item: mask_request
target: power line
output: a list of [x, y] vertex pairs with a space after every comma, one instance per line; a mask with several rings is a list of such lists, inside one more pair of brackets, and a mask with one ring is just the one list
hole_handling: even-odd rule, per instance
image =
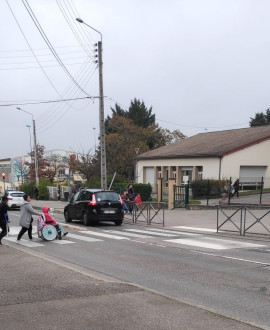
[[30, 6], [27, 1], [28, 0], [22, 0], [22, 1], [32, 20], [36, 26], [43, 39], [46, 43], [58, 62], [66, 73], [78, 88], [84, 93], [89, 96], [87, 92], [83, 90], [83, 89], [77, 82], [70, 73], [63, 63], [55, 50], [49, 40], [38, 21]]
[[25, 40], [28, 45], [28, 46], [36, 60], [39, 66], [53, 88], [60, 97], [63, 98], [54, 85], [47, 74], [42, 66], [39, 62], [39, 61], [32, 48], [21, 27], [14, 13], [11, 8], [9, 3], [8, 0], [6, 0], [6, 2], [17, 24]]
[[92, 99], [99, 98], [99, 96], [88, 96], [86, 97], [81, 97], [65, 99], [55, 100], [39, 101], [35, 102], [19, 103], [18, 103], [0, 104], [0, 107], [5, 107], [21, 105], [28, 105], [43, 104], [54, 103], [63, 102], [74, 101], [86, 99]]

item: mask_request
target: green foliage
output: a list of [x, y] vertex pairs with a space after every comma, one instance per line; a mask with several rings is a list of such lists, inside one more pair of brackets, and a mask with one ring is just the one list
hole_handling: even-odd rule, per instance
[[193, 180], [191, 184], [192, 194], [193, 198], [203, 198], [210, 197], [208, 198], [218, 197], [225, 191], [227, 192], [229, 184], [229, 180]]
[[265, 114], [262, 112], [256, 113], [254, 118], [250, 118], [250, 122], [249, 123], [250, 127], [262, 126], [269, 125], [270, 123], [270, 109], [267, 109], [265, 113]]
[[[152, 188], [150, 184], [140, 184], [132, 183], [133, 189], [135, 196], [138, 194], [140, 194], [142, 201], [146, 201], [150, 200], [151, 196]], [[121, 182], [113, 184], [112, 189], [113, 190], [117, 191], [120, 195], [121, 194], [129, 189], [128, 188], [129, 183], [124, 182]]]
[[36, 181], [32, 181], [29, 183], [24, 183], [19, 186], [19, 190], [24, 192], [26, 194], [30, 195], [32, 197], [34, 196], [35, 182]]
[[48, 200], [49, 198], [49, 192], [47, 187], [50, 186], [51, 186], [51, 181], [46, 179], [40, 179], [38, 187], [39, 193], [39, 199], [42, 200]]

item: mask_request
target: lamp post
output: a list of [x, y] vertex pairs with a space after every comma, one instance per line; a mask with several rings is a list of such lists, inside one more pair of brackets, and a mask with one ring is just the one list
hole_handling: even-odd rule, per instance
[[135, 166], [135, 183], [138, 183], [138, 159], [137, 159], [139, 152], [139, 148], [135, 148], [136, 157]]
[[104, 104], [103, 83], [103, 71], [102, 50], [102, 33], [97, 30], [83, 21], [80, 17], [75, 19], [80, 23], [84, 24], [89, 27], [100, 35], [100, 41], [98, 41], [98, 53], [99, 75], [99, 116], [100, 136], [100, 140], [101, 162], [101, 186], [102, 190], [107, 188], [107, 183], [106, 162], [106, 155], [105, 134], [104, 112]]
[[96, 137], [95, 133], [96, 127], [93, 127], [94, 137], [94, 141], [95, 151], [96, 153]]
[[2, 176], [4, 188], [4, 195], [5, 193], [5, 181], [6, 175], [3, 171]]
[[27, 124], [26, 127], [30, 128], [29, 129], [30, 144], [30, 150], [31, 162], [32, 160], [32, 150], [31, 135], [31, 131], [30, 130], [31, 126]]
[[33, 127], [34, 146], [35, 165], [35, 169], [36, 185], [38, 185], [39, 184], [38, 169], [37, 151], [36, 138], [36, 134], [35, 121], [33, 117], [33, 114], [29, 112], [18, 107], [16, 109], [24, 112], [30, 115], [31, 115], [32, 119]]

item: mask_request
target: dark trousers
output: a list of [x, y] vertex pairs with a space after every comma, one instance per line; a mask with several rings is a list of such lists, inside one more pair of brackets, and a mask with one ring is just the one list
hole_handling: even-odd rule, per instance
[[1, 230], [0, 237], [0, 243], [2, 239], [7, 233], [7, 226], [5, 222], [4, 221], [0, 221], [0, 227], [2, 231]]
[[32, 239], [32, 221], [29, 227], [30, 228], [22, 227], [22, 228], [18, 235], [17, 240], [20, 240], [21, 238], [24, 234], [24, 233], [28, 231], [28, 235], [29, 239]]
[[234, 193], [232, 195], [233, 198], [236, 193], [237, 197], [239, 197], [239, 189], [235, 189]]

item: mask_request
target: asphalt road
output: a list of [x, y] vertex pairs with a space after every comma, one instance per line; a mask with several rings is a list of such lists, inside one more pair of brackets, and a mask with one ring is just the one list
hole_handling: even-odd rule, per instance
[[[188, 233], [163, 229], [159, 230], [136, 225], [124, 225], [117, 227], [112, 224], [106, 224], [95, 227], [85, 227], [79, 223], [71, 224], [67, 238], [61, 241], [48, 242], [35, 239], [36, 245], [27, 247], [26, 248], [75, 265], [101, 276], [109, 276], [128, 283], [134, 283], [138, 285], [191, 304], [239, 320], [265, 328], [270, 327], [270, 319], [269, 315], [270, 305], [269, 295], [270, 289], [269, 279], [270, 261], [270, 243], [264, 240], [222, 237], [205, 234]], [[13, 220], [10, 236], [11, 241], [15, 241], [16, 223], [19, 213], [15, 211], [9, 211], [10, 216]], [[63, 217], [59, 215], [54, 215], [58, 222], [64, 222]], [[25, 240], [22, 245], [30, 244]]]

